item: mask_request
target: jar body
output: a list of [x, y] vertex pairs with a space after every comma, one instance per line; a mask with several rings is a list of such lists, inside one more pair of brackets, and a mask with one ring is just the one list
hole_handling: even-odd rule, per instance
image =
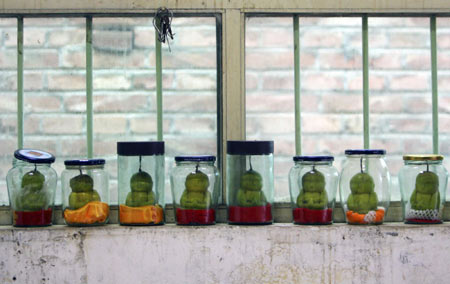
[[417, 224], [435, 224], [442, 223], [443, 219], [443, 212], [445, 201], [448, 173], [441, 161], [405, 161], [404, 165], [400, 171], [399, 176], [399, 183], [401, 192], [404, 218], [404, 223]]
[[273, 220], [272, 210], [274, 191], [273, 162], [273, 153], [262, 155], [249, 155], [227, 154], [227, 174], [226, 178], [227, 182], [227, 190], [228, 220], [229, 224], [271, 224]]
[[13, 168], [8, 171], [7, 178], [7, 184], [8, 192], [13, 218], [13, 226], [19, 227], [40, 226], [48, 226], [52, 224], [53, 209], [57, 182], [57, 172], [47, 164], [34, 164], [18, 160], [14, 157]]
[[211, 225], [215, 224], [216, 212], [220, 191], [220, 184], [219, 173], [213, 162], [176, 161], [176, 166], [171, 170], [170, 178], [174, 211], [177, 225]]
[[310, 225], [323, 225], [332, 224], [336, 193], [339, 179], [339, 175], [337, 169], [332, 165], [332, 161], [298, 161], [291, 169], [289, 173], [289, 181], [291, 202], [293, 213], [293, 221], [295, 224]]
[[164, 203], [165, 163], [163, 154], [153, 155], [122, 155], [118, 154], [118, 191], [119, 213], [119, 221], [121, 225], [160, 225], [164, 224], [164, 210], [163, 212]]
[[109, 194], [108, 175], [104, 168], [104, 164], [100, 165], [85, 165], [67, 166], [61, 175], [62, 189], [62, 202], [64, 219], [66, 224], [70, 226], [96, 226], [106, 224], [109, 218]]
[[382, 224], [390, 202], [390, 184], [391, 186], [390, 174], [384, 159], [384, 155], [366, 155], [348, 155], [341, 174], [339, 184], [341, 202], [342, 202], [346, 217], [347, 223], [356, 225], [375, 224]]

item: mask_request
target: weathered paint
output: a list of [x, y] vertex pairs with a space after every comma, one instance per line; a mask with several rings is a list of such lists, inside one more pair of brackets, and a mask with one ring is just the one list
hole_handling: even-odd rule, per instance
[[392, 224], [377, 226], [358, 226], [338, 225], [315, 227], [276, 224], [278, 225], [256, 227], [219, 225], [207, 227], [180, 227], [169, 225], [154, 227], [123, 227], [116, 225], [93, 228], [74, 228], [59, 226], [44, 228], [18, 229], [7, 227], [0, 227], [0, 283], [222, 283], [446, 283], [450, 276], [448, 265], [450, 259], [449, 224], [434, 226], [419, 226]]

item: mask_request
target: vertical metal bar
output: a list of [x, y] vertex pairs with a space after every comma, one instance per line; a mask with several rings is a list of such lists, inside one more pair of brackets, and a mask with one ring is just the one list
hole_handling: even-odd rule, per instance
[[300, 48], [299, 25], [299, 18], [297, 14], [293, 18], [293, 24], [294, 30], [293, 28], [294, 38], [294, 66], [295, 88], [295, 143], [296, 155], [301, 155], [301, 112], [300, 89]]
[[216, 111], [217, 115], [217, 164], [221, 179], [219, 188], [220, 188], [219, 202], [225, 204], [224, 191], [224, 184], [223, 182], [224, 172], [222, 164], [222, 160], [223, 144], [222, 145], [224, 127], [223, 118], [223, 112], [219, 110], [221, 110], [223, 103], [223, 71], [222, 56], [223, 52], [222, 43], [222, 15], [218, 14], [216, 17], [216, 65], [217, 99]]
[[17, 32], [17, 127], [18, 149], [23, 148], [24, 126], [24, 100], [23, 95], [24, 97], [23, 86], [23, 17], [18, 17]]
[[368, 42], [368, 18], [366, 14], [362, 18], [362, 41], [363, 63], [363, 110], [364, 132], [364, 148], [367, 149], [370, 147], [369, 124], [369, 59], [368, 61], [369, 56], [368, 51], [369, 53]]
[[93, 158], [93, 105], [92, 101], [93, 91], [93, 83], [92, 50], [92, 16], [87, 16], [86, 19], [86, 103], [87, 125], [87, 152], [88, 158]]
[[[158, 39], [158, 33], [155, 29], [155, 46], [156, 50], [155, 54], [156, 58], [156, 92], [157, 98], [156, 96], [157, 102], [157, 140], [162, 141], [163, 139], [163, 112], [162, 89], [162, 62], [161, 47], [161, 43]], [[158, 20], [157, 23], [159, 25]]]
[[437, 155], [439, 152], [439, 143], [438, 138], [439, 140], [438, 115], [438, 94], [437, 71], [437, 55], [436, 32], [436, 17], [431, 15], [430, 22], [430, 30], [431, 52], [431, 61], [432, 83], [432, 120], [433, 142], [433, 152]]

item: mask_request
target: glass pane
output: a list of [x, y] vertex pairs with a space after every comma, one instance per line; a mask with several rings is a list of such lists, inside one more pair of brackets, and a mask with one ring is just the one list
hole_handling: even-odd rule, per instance
[[0, 95], [1, 99], [0, 110], [0, 141], [2, 141], [2, 145], [0, 148], [0, 174], [3, 178], [0, 181], [0, 205], [9, 205], [6, 183], [6, 176], [8, 171], [12, 166], [13, 153], [17, 148], [17, 59], [17, 19], [13, 18], [0, 18], [1, 35], [0, 50], [0, 84], [1, 88]]
[[[151, 18], [94, 18], [93, 25], [94, 102], [94, 155], [107, 159], [107, 167], [110, 174], [111, 202], [117, 202], [117, 160], [116, 141], [145, 141], [157, 139], [156, 80], [155, 59], [155, 33]], [[181, 154], [216, 154], [217, 133], [216, 110], [216, 73], [215, 18], [173, 18], [172, 29], [176, 34], [174, 40], [170, 42], [171, 53], [166, 45], [162, 45], [163, 79], [164, 139], [166, 143], [166, 178], [173, 164], [173, 156]], [[169, 179], [166, 179], [166, 202], [171, 203], [171, 197]], [[200, 58], [206, 55], [205, 60]]]
[[[303, 155], [330, 154], [337, 158], [335, 165], [339, 170], [345, 148], [362, 148], [361, 49], [361, 20], [357, 18], [303, 18], [299, 20], [300, 26], [300, 46], [302, 137], [302, 151]], [[293, 24], [292, 18], [248, 18], [246, 28], [246, 77], [247, 139], [262, 139], [275, 140], [275, 202], [289, 202], [288, 172], [293, 165], [292, 157], [295, 153], [294, 83]]]
[[432, 135], [430, 49], [429, 18], [369, 18], [370, 77], [370, 112], [371, 148], [385, 148], [387, 152], [386, 160], [392, 177], [392, 190], [391, 200], [400, 200], [400, 194], [397, 175], [403, 164], [402, 155], [408, 153], [432, 153]]
[[[439, 137], [440, 153], [445, 156], [443, 163], [448, 171], [450, 171], [450, 18], [437, 18], [437, 49], [438, 83], [438, 95], [439, 117]], [[447, 190], [446, 200], [450, 200], [450, 195]], [[450, 182], [447, 187], [450, 188]]]
[[[24, 147], [42, 149], [55, 155], [57, 159], [53, 166], [59, 175], [64, 168], [64, 160], [86, 157], [85, 96], [85, 23], [83, 19], [52, 18], [24, 18], [24, 98], [25, 113], [24, 126]], [[60, 204], [60, 192], [58, 188], [56, 198], [56, 204]]]

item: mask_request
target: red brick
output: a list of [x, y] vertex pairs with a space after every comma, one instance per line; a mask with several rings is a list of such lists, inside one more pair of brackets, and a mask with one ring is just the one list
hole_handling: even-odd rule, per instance
[[42, 116], [42, 132], [48, 134], [80, 134], [82, 131], [82, 127], [83, 117], [80, 115], [61, 115], [55, 116]]
[[[9, 164], [12, 160], [12, 156], [14, 152], [17, 148], [17, 138], [12, 136], [10, 136], [2, 135], [2, 147], [0, 147], [0, 156], [3, 157], [10, 157], [9, 162]], [[11, 165], [9, 168], [13, 166], [11, 164], [8, 165]], [[6, 176], [5, 174], [4, 177]]]
[[[61, 65], [62, 67], [71, 68], [85, 68], [86, 64], [86, 54], [85, 50], [79, 51], [81, 50], [68, 50], [70, 51], [63, 52]], [[95, 52], [94, 53], [93, 64], [95, 68], [95, 66], [97, 59]]]
[[215, 137], [208, 138], [204, 137], [200, 138], [196, 137], [167, 137], [167, 135], [165, 139], [166, 155], [168, 157], [179, 155], [188, 155], [205, 154], [216, 155], [217, 151], [217, 141]]
[[86, 137], [78, 136], [70, 139], [64, 139], [60, 140], [60, 146], [61, 152], [60, 150], [59, 154], [65, 156], [70, 156], [83, 157], [87, 155], [87, 141]]
[[440, 114], [441, 113], [450, 113], [450, 97], [440, 97], [439, 100], [438, 105]]
[[448, 33], [438, 32], [437, 39], [437, 47], [439, 48], [446, 49], [450, 48], [450, 33]]
[[405, 111], [411, 113], [431, 113], [432, 109], [431, 102], [431, 96], [424, 97], [426, 96], [422, 95], [421, 97], [413, 96], [407, 96], [407, 98], [405, 104]]
[[[385, 77], [376, 75], [371, 75], [369, 71], [369, 89], [372, 90], [381, 90], [385, 88], [386, 81]], [[348, 88], [350, 90], [355, 90], [353, 91], [362, 90], [363, 87], [362, 76], [360, 75], [357, 76], [349, 79]]]
[[[156, 114], [152, 114], [154, 115], [143, 115], [137, 117], [135, 116], [129, 118], [130, 127], [129, 128], [132, 133], [141, 134], [153, 134], [157, 133], [157, 121]], [[163, 119], [163, 132], [169, 132], [170, 128], [170, 120], [168, 119], [168, 115], [165, 115]]]
[[386, 53], [388, 52], [384, 52], [379, 54], [374, 55], [370, 55], [370, 68], [373, 69], [401, 69], [402, 67], [402, 56], [400, 53], [392, 52]]
[[92, 44], [94, 49], [99, 50], [104, 52], [108, 52], [125, 53], [131, 51], [133, 44], [133, 32], [130, 30], [126, 30], [118, 29], [114, 26], [109, 26], [107, 30], [94, 29], [93, 34], [93, 40]]
[[126, 90], [131, 88], [131, 82], [130, 78], [124, 76], [124, 74], [122, 74], [115, 75], [109, 74], [101, 75], [96, 73], [93, 79], [93, 88], [96, 90]]
[[[193, 51], [181, 51], [181, 50], [165, 54], [162, 61], [163, 69], [168, 68], [174, 69], [178, 68], [201, 69], [209, 68], [210, 69], [216, 69], [216, 51], [203, 51], [199, 52]], [[152, 56], [149, 56], [150, 66], [156, 66], [154, 53]]]
[[389, 137], [383, 138], [382, 136], [378, 137], [380, 135], [371, 135], [370, 140], [370, 147], [374, 149], [384, 149], [386, 150], [388, 155], [397, 154], [403, 154], [404, 150], [402, 140], [394, 138]]
[[[86, 112], [86, 95], [69, 95], [71, 96], [66, 96], [63, 98], [63, 102], [64, 110], [67, 112], [75, 112], [79, 113], [82, 112]], [[94, 100], [96, 96], [93, 96]]]
[[261, 45], [265, 47], [274, 47], [281, 48], [281, 47], [293, 49], [293, 32], [292, 28], [288, 28], [280, 27], [282, 28], [272, 27], [261, 27], [260, 30], [261, 41]]
[[[292, 113], [293, 113], [295, 109], [295, 99], [293, 94], [275, 94], [277, 95], [262, 92], [262, 93], [251, 94], [247, 94], [246, 99], [246, 108], [247, 112], [252, 112], [256, 113], [261, 112]], [[319, 101], [318, 96], [306, 95], [301, 94], [301, 111], [315, 111], [318, 109]]]
[[362, 134], [363, 132], [363, 119], [362, 114], [358, 114], [360, 115], [355, 115], [347, 116], [349, 115], [343, 116], [342, 117], [343, 131], [347, 134]]
[[320, 68], [325, 70], [330, 69], [362, 69], [362, 59], [360, 54], [353, 54], [350, 56], [346, 55], [343, 51], [339, 51], [335, 52], [318, 53], [318, 59], [320, 66]]
[[261, 38], [260, 33], [261, 33], [259, 28], [248, 25], [246, 26], [245, 43], [246, 48], [256, 47], [261, 46], [261, 42], [260, 40]]
[[450, 89], [450, 76], [443, 75], [439, 75], [438, 78], [438, 90], [441, 91], [449, 91]]
[[57, 75], [49, 75], [48, 82], [49, 90], [85, 90], [86, 84], [85, 77], [84, 73], [83, 75], [79, 74], [61, 74]]
[[337, 133], [342, 130], [340, 115], [320, 114], [303, 114], [302, 117], [302, 132], [307, 133]]
[[[132, 79], [133, 89], [138, 90], [155, 90], [156, 88], [156, 74], [150, 74], [146, 75], [135, 75]], [[168, 74], [163, 72], [162, 81], [163, 89], [169, 88], [169, 89], [173, 88], [174, 81], [174, 77], [173, 74]]]
[[[25, 136], [24, 139], [24, 148], [28, 148], [39, 149], [53, 154], [57, 156], [58, 158], [57, 143], [61, 140], [55, 139], [56, 138], [48, 135], [44, 135], [46, 136]], [[56, 160], [59, 162], [61, 161]], [[54, 167], [53, 164], [52, 167]], [[60, 173], [60, 171], [57, 172]]]
[[[337, 135], [329, 135], [326, 139], [321, 135], [314, 136], [317, 144], [317, 153], [325, 153], [330, 154], [334, 156], [338, 156], [343, 154], [346, 149], [361, 149], [363, 146], [363, 139], [362, 135], [355, 135], [351, 136], [339, 134]], [[336, 167], [340, 166], [340, 163], [337, 161], [334, 163]]]
[[403, 101], [402, 96], [396, 95], [390, 95], [380, 96], [370, 95], [369, 100], [369, 108], [371, 113], [397, 113], [402, 111], [403, 109]]
[[48, 39], [49, 46], [56, 47], [67, 47], [71, 45], [77, 45], [81, 46], [85, 44], [86, 37], [86, 33], [84, 27], [80, 28], [72, 27], [68, 27], [63, 29], [57, 28], [59, 29], [50, 29], [49, 32]]
[[93, 60], [93, 65], [94, 69], [100, 69], [105, 68], [109, 69], [114, 68], [120, 69], [120, 70], [149, 68], [156, 65], [150, 65], [149, 62], [153, 60], [154, 56], [154, 52], [144, 51], [134, 49], [128, 53], [109, 53], [97, 51], [94, 51]]
[[[287, 178], [290, 170], [294, 164], [291, 159], [285, 158], [281, 158], [281, 157], [277, 155], [274, 160], [274, 176], [276, 177], [280, 177], [284, 179], [286, 179], [287, 184], [286, 182], [287, 190], [289, 187]], [[283, 184], [283, 188], [279, 188], [280, 185], [281, 187], [281, 179], [279, 179], [277, 185], [277, 189], [284, 189], [285, 194], [289, 192], [289, 190], [286, 191], [286, 189]], [[280, 195], [281, 192], [276, 192]]]
[[303, 33], [300, 39], [301, 43], [302, 43], [302, 47], [314, 47], [323, 48], [327, 47], [334, 48], [338, 48], [342, 45], [343, 41], [343, 36], [341, 32], [332, 31], [328, 31], [324, 30], [324, 31], [319, 33], [315, 28], [307, 28]]
[[438, 53], [437, 54], [438, 70], [446, 70], [450, 69], [450, 53], [446, 52], [446, 50], [440, 50], [436, 52]]
[[195, 113], [200, 112], [204, 113], [206, 112], [211, 113], [215, 113], [217, 108], [217, 100], [215, 95], [202, 95], [192, 96], [184, 94], [179, 94], [175, 95], [168, 95], [164, 97], [164, 111], [171, 112], [182, 112]]
[[7, 136], [10, 135], [16, 135], [17, 131], [17, 116], [13, 115], [2, 115], [0, 118], [0, 132], [2, 135], [2, 139]]
[[327, 113], [356, 113], [354, 112], [360, 113], [362, 110], [362, 95], [338, 95], [328, 94], [323, 96], [322, 100], [323, 106], [323, 111]]
[[2, 28], [3, 32], [2, 35], [3, 41], [4, 39], [3, 45], [6, 47], [16, 47], [17, 45], [17, 29], [11, 28]]
[[450, 115], [440, 115], [439, 118], [439, 134], [443, 134], [445, 133], [450, 134]]
[[294, 113], [291, 115], [284, 115], [282, 116], [278, 114], [276, 115], [270, 115], [258, 116], [254, 118], [254, 119], [257, 124], [258, 130], [263, 134], [287, 134], [291, 133], [294, 134], [295, 126]]
[[176, 34], [175, 38], [173, 42], [171, 42], [171, 46], [173, 47], [174, 51], [179, 48], [190, 47], [216, 47], [216, 33], [215, 29], [211, 27], [212, 28], [198, 28], [194, 29], [190, 28], [179, 28], [178, 33], [176, 28], [172, 29]]
[[250, 90], [254, 90], [258, 88], [259, 79], [259, 75], [251, 72], [252, 71], [246, 71], [245, 78], [245, 86], [248, 94]]
[[214, 116], [210, 117], [192, 117], [194, 116], [189, 117], [183, 116], [179, 117], [177, 116], [172, 118], [172, 122], [171, 133], [176, 134], [185, 134], [189, 135], [198, 134], [204, 134], [204, 133], [216, 135], [217, 131], [217, 124], [216, 120]]
[[127, 128], [127, 121], [126, 116], [122, 115], [94, 115], [94, 122], [93, 120], [94, 128], [94, 132], [97, 134], [123, 134], [126, 132]]
[[407, 117], [409, 118], [390, 119], [388, 120], [389, 124], [390, 124], [388, 129], [391, 130], [388, 132], [399, 133], [416, 133], [420, 134], [425, 133], [430, 133], [431, 127], [431, 116], [430, 119], [417, 118]]
[[144, 47], [145, 48], [154, 47], [155, 45], [155, 31], [153, 27], [154, 26], [150, 27], [138, 27], [134, 29], [134, 44], [135, 46], [140, 48]]
[[4, 114], [5, 113], [15, 113], [17, 110], [17, 95], [13, 93], [0, 93], [1, 100], [0, 107], [0, 113]]
[[[278, 157], [283, 156], [292, 157], [295, 153], [295, 135], [291, 135], [287, 137], [285, 135], [281, 136], [277, 136], [274, 140], [274, 151], [275, 159]], [[292, 164], [293, 166], [293, 161]]]
[[325, 73], [319, 74], [313, 74], [305, 76], [305, 78], [302, 82], [302, 88], [310, 90], [343, 90], [344, 86], [343, 81], [344, 83], [345, 78], [324, 72]]
[[294, 76], [293, 72], [277, 72], [279, 73], [274, 73], [264, 74], [262, 79], [263, 85], [263, 89], [268, 90], [294, 90]]
[[46, 43], [46, 34], [47, 28], [30, 28], [25, 25], [24, 26], [24, 36], [23, 34], [24, 42], [24, 51], [25, 55], [27, 52], [27, 48], [30, 47], [43, 47]]
[[16, 50], [7, 50], [3, 49], [0, 53], [0, 66], [2, 70], [9, 69], [16, 69], [17, 67], [17, 54]]
[[46, 50], [42, 51], [42, 50], [37, 51], [31, 50], [29, 50], [24, 52], [25, 56], [24, 61], [24, 68], [27, 69], [41, 69], [54, 68], [58, 67], [58, 61], [59, 59], [58, 54], [56, 50]]
[[114, 94], [112, 95], [95, 95], [93, 98], [93, 102], [94, 112], [126, 112], [126, 113], [147, 111], [149, 110], [148, 101], [148, 97], [140, 95], [126, 95]]
[[406, 55], [405, 64], [405, 68], [408, 70], [430, 70], [431, 66], [431, 57], [430, 52], [423, 52], [421, 53], [414, 53], [408, 54]]
[[421, 47], [428, 47], [429, 45], [429, 32], [427, 28], [424, 28], [423, 31], [419, 32], [420, 31], [412, 32], [394, 32], [390, 33], [390, 47], [399, 47], [397, 48], [414, 47], [416, 48]]
[[403, 141], [404, 145], [404, 153], [407, 154], [419, 154], [432, 153], [432, 139], [431, 135], [426, 136], [420, 135], [415, 135], [415, 137], [413, 138], [404, 139]]
[[176, 74], [176, 78], [177, 89], [182, 90], [215, 90], [217, 87], [216, 77], [215, 74], [210, 74], [186, 73], [182, 73], [180, 72]]
[[42, 118], [38, 115], [29, 114], [31, 115], [26, 115], [24, 118], [24, 132], [26, 135], [29, 134], [36, 134], [41, 133], [40, 125], [41, 119]]
[[391, 90], [415, 90], [413, 91], [425, 90], [429, 88], [429, 84], [428, 82], [430, 75], [420, 74], [415, 74], [417, 75], [412, 75], [394, 76], [391, 78], [390, 87]]
[[24, 103], [26, 113], [27, 112], [57, 112], [61, 110], [61, 100], [59, 97], [53, 96], [25, 96]]
[[[246, 58], [246, 68], [250, 70], [253, 69], [265, 70], [274, 69], [289, 69], [293, 67], [294, 63], [293, 52], [291, 51], [283, 51], [277, 52], [269, 51], [263, 52], [265, 51], [247, 51]], [[306, 57], [305, 60], [309, 60]], [[311, 59], [314, 60], [314, 58]]]
[[[93, 144], [95, 154], [96, 156], [101, 157], [116, 155], [117, 155], [117, 140], [115, 139], [107, 139], [103, 137], [101, 138], [103, 139], [94, 139], [94, 146]], [[113, 172], [117, 172], [117, 168], [116, 167], [113, 171]], [[122, 139], [119, 140], [122, 141]], [[112, 163], [107, 163], [110, 164]]]

